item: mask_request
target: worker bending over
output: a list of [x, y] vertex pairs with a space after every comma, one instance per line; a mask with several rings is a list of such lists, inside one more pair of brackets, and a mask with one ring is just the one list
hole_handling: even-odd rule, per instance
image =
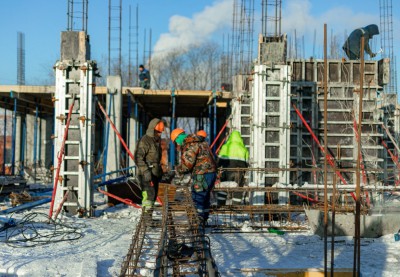
[[212, 154], [210, 151], [208, 143], [199, 138], [198, 136], [193, 134], [187, 135], [183, 129], [177, 128], [171, 132], [171, 140], [181, 147], [181, 152], [180, 165], [178, 165], [176, 169], [178, 173], [182, 174], [191, 173], [192, 175], [192, 198], [200, 219], [200, 223], [204, 226], [209, 216], [210, 204], [210, 198], [211, 190], [213, 189], [216, 178], [216, 163]]
[[372, 24], [365, 27], [356, 29], [350, 34], [342, 48], [350, 60], [356, 60], [360, 59], [361, 51], [360, 52], [361, 44], [361, 37], [364, 37], [364, 50], [370, 55], [371, 59], [377, 55], [371, 51], [369, 44], [370, 39], [375, 35], [379, 35], [379, 30], [378, 25]]

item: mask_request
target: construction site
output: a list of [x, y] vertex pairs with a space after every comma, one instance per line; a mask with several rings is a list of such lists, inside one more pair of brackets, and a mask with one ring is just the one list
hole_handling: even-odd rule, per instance
[[[0, 258], [0, 276], [362, 276], [398, 276], [400, 269], [400, 180], [399, 147], [400, 127], [393, 25], [394, 19], [392, 0], [375, 1], [375, 8], [379, 33], [368, 41], [363, 32], [358, 45], [361, 54], [355, 59], [342, 48], [352, 30], [342, 38], [333, 35], [328, 24], [312, 27], [322, 34], [320, 43], [315, 30], [313, 44], [284, 29], [286, 0], [246, 0], [212, 1], [208, 9], [230, 5], [229, 35], [224, 34], [218, 57], [212, 45], [197, 50], [205, 53], [202, 58], [186, 50], [160, 54], [152, 51], [152, 28], [144, 32], [144, 45], [139, 44], [140, 3], [129, 8], [129, 26], [122, 26], [122, 16], [128, 14], [122, 0], [100, 1], [108, 10], [108, 53], [106, 62], [97, 61], [91, 56], [97, 46], [90, 40], [91, 3], [87, 0], [65, 0], [66, 15], [59, 12], [58, 18], [67, 22], [67, 28], [59, 31], [59, 59], [53, 62], [50, 84], [30, 85], [25, 81], [25, 33], [17, 32], [17, 83], [0, 83], [0, 240], [2, 247]], [[248, 152], [248, 167], [217, 167], [218, 177], [232, 171], [243, 176], [243, 184], [217, 179], [211, 194], [210, 217], [201, 223], [193, 196], [193, 176], [176, 174], [181, 162], [181, 148], [169, 138], [176, 127], [190, 133], [205, 129], [210, 153], [218, 162], [220, 150], [234, 131], [239, 131]], [[166, 125], [161, 137], [161, 167], [163, 172], [151, 221], [146, 220], [138, 168], [135, 162], [135, 149], [153, 118], [159, 118]], [[150, 87], [142, 87], [137, 70], [142, 63], [151, 73]], [[129, 41], [129, 57], [124, 57], [121, 41]], [[122, 28], [128, 28], [129, 37], [122, 39]], [[184, 78], [178, 80], [173, 76], [188, 70]], [[305, 51], [312, 48], [312, 56], [306, 57]], [[321, 45], [321, 53], [317, 55], [316, 44]], [[224, 194], [223, 205], [217, 200]]]

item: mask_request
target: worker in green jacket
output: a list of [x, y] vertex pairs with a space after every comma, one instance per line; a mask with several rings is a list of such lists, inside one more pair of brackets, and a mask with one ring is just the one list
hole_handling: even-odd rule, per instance
[[[243, 142], [243, 140], [239, 131], [233, 131], [229, 137], [227, 141], [222, 147], [218, 154], [218, 167], [229, 168], [247, 168], [248, 166], [249, 153]], [[245, 171], [234, 171], [230, 170], [223, 173], [221, 177], [221, 181], [232, 181], [237, 183], [239, 187], [244, 187], [244, 177]], [[235, 205], [241, 204], [243, 195], [243, 193], [239, 192], [234, 192], [232, 196], [232, 204]], [[227, 194], [226, 192], [217, 192], [217, 202], [218, 206], [225, 205]]]

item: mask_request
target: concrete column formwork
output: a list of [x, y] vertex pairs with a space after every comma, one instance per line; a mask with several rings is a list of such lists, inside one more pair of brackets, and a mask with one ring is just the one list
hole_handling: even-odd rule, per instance
[[[93, 97], [95, 84], [94, 72], [96, 68], [96, 62], [89, 60], [89, 46], [86, 32], [77, 32], [69, 31], [61, 33], [61, 60], [56, 63], [55, 118], [55, 131], [54, 150], [55, 172], [59, 171], [59, 178], [55, 173], [53, 184], [57, 186], [54, 207], [55, 211], [61, 204], [64, 211], [71, 214], [89, 215], [91, 211], [92, 197], [92, 181], [94, 157], [94, 128], [95, 110]], [[69, 110], [73, 103], [70, 125], [66, 137], [66, 127]], [[63, 148], [65, 155], [59, 158]], [[60, 158], [62, 162], [58, 168]]]

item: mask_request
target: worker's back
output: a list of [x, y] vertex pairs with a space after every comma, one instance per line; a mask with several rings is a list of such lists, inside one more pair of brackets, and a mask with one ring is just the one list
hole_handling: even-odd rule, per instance
[[369, 39], [373, 37], [375, 35], [379, 34], [379, 29], [377, 25], [373, 24], [372, 24], [365, 27], [354, 30], [349, 36], [343, 46], [343, 49], [351, 60], [360, 58], [360, 47], [361, 37], [364, 36], [365, 41], [364, 39], [365, 50], [369, 49]]

